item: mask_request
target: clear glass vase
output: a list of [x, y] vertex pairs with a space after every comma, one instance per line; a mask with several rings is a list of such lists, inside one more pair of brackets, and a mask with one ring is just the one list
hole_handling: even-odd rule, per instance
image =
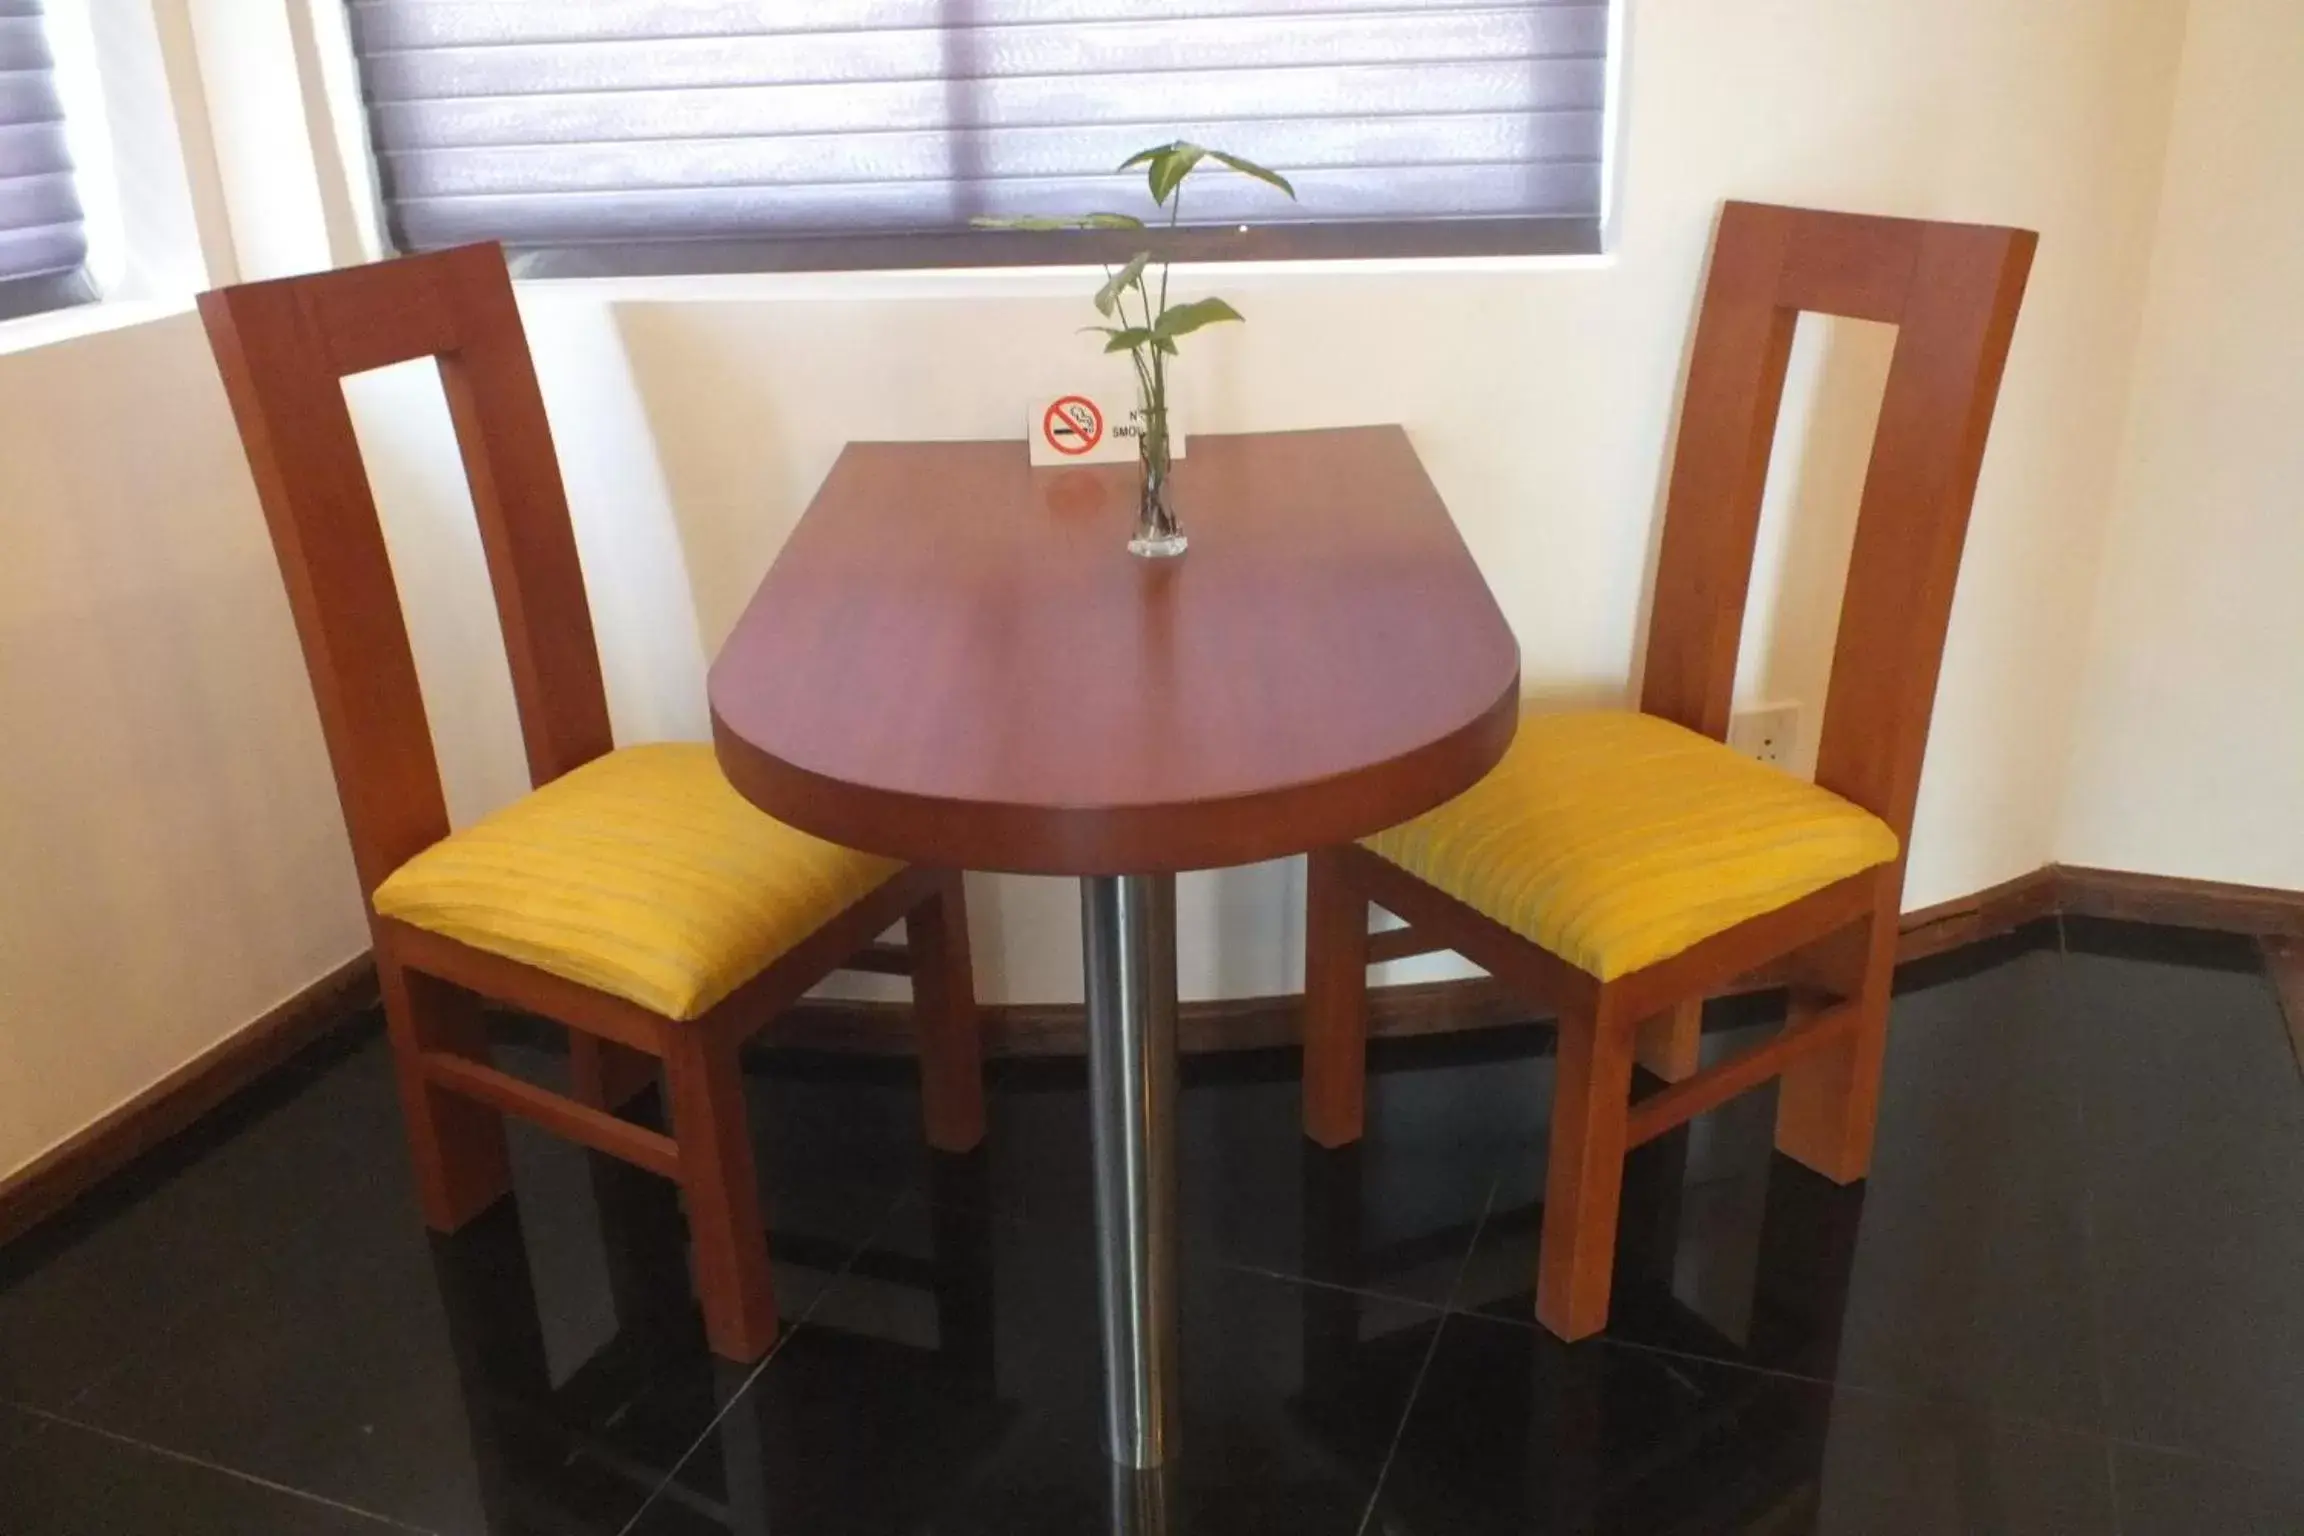
[[1183, 554], [1189, 545], [1170, 500], [1171, 452], [1165, 401], [1145, 401], [1142, 434], [1139, 439], [1140, 485], [1139, 515], [1135, 532], [1128, 545], [1129, 552], [1144, 558], [1170, 558]]

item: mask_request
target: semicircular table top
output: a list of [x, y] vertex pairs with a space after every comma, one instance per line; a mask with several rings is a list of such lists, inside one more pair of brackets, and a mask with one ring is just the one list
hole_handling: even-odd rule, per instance
[[720, 763], [739, 792], [787, 824], [855, 848], [953, 868], [1067, 875], [1157, 873], [1241, 864], [1352, 840], [1422, 812], [1467, 788], [1499, 760], [1516, 727], [1519, 652], [1507, 625], [1401, 428], [1192, 437], [1170, 483], [1191, 548], [1180, 558], [1150, 561], [1128, 554], [1138, 474], [1135, 464], [1032, 468], [1022, 442], [866, 443], [847, 447], [719, 653], [707, 684]]

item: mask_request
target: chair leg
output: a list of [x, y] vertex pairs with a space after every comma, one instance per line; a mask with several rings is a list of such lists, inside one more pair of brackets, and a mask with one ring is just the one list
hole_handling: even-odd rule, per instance
[[980, 1144], [985, 1131], [981, 1026], [975, 998], [962, 876], [955, 872], [939, 877], [937, 893], [913, 908], [906, 920], [908, 946], [911, 953], [926, 1135], [931, 1148], [948, 1152], [965, 1152]]
[[427, 1227], [446, 1234], [461, 1228], [511, 1189], [510, 1164], [501, 1113], [441, 1088], [423, 1074], [420, 1057], [426, 1051], [442, 1051], [485, 1061], [489, 1045], [478, 1002], [471, 994], [380, 955], [378, 971], [420, 1205]]
[[695, 1278], [709, 1345], [715, 1354], [736, 1361], [756, 1361], [774, 1344], [778, 1326], [766, 1238], [735, 1043], [712, 1042], [699, 1031], [673, 1031], [663, 1061], [674, 1135], [679, 1148], [680, 1178], [695, 1256]]
[[569, 1032], [570, 1065], [569, 1069], [570, 1095], [583, 1104], [614, 1112], [656, 1083], [658, 1063], [653, 1056], [572, 1028]]
[[[1780, 1080], [1775, 1144], [1780, 1151], [1834, 1182], [1847, 1185], [1867, 1176], [1873, 1145], [1885, 1051], [1886, 1033], [1899, 924], [1895, 900], [1885, 900], [1865, 931], [1860, 967], [1852, 981], [1857, 1015], [1849, 1029], [1787, 1067]], [[1795, 995], [1791, 1023], [1824, 1005]]]
[[1325, 849], [1312, 852], [1307, 860], [1303, 1086], [1304, 1134], [1331, 1150], [1361, 1139], [1365, 1119], [1368, 903], [1351, 879], [1349, 849]]
[[1586, 1014], [1564, 1013], [1559, 1022], [1555, 1087], [1536, 1296], [1536, 1317], [1552, 1333], [1571, 1342], [1599, 1332], [1607, 1322], [1625, 1161], [1634, 1043], [1631, 1025], [1615, 1017], [1603, 991], [1601, 1005]]
[[1641, 1022], [1636, 1033], [1636, 1057], [1639, 1064], [1666, 1082], [1678, 1083], [1694, 1076], [1701, 1066], [1702, 999], [1691, 999]]

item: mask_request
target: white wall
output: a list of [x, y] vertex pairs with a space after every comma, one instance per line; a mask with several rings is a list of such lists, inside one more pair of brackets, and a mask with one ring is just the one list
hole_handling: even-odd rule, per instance
[[29, 1160], [357, 953], [366, 940], [335, 796], [273, 557], [199, 322], [189, 314], [0, 357], [0, 909], [0, 1175]]
[[[1632, 0], [1618, 253], [1605, 267], [1225, 273], [1251, 323], [1195, 339], [1186, 371], [1201, 427], [1219, 431], [1380, 420], [1406, 423], [1521, 638], [1530, 689], [1552, 697], [1618, 697], [1635, 662], [1672, 406], [1714, 209], [1725, 195], [2037, 226], [2045, 237], [1978, 506], [1916, 833], [1911, 900], [1926, 904], [2035, 867], [2051, 856], [2181, 31], [2182, 0]], [[0, 1171], [55, 1143], [355, 952], [363, 941], [340, 825], [264, 531], [196, 321], [180, 318], [0, 359], [0, 714], [10, 734], [0, 779]], [[701, 733], [701, 667], [845, 440], [862, 436], [1020, 436], [1019, 403], [1071, 366], [1086, 286], [1044, 273], [538, 288], [524, 300], [579, 524], [620, 733], [628, 739]], [[407, 598], [454, 812], [465, 820], [519, 787], [517, 738], [435, 388], [418, 368], [362, 380], [352, 392]], [[1869, 409], [1826, 402], [1797, 430], [1771, 529], [1800, 536], [1765, 576], [1790, 602], [1783, 624], [1757, 630], [1751, 689], [1810, 701], [1837, 573], [1812, 553], [1844, 541], [1848, 440]], [[1182, 917], [1186, 994], [1277, 992], [1296, 985], [1297, 877], [1285, 866], [1194, 881]], [[984, 995], [995, 1000], [1077, 996], [1074, 897], [1060, 882], [991, 881], [975, 889]], [[1803, 374], [1877, 387], [1878, 339], [1836, 325], [1802, 341]], [[231, 11], [203, 9], [203, 71], [230, 55], [204, 35]]]
[[2083, 725], [2076, 738], [2062, 851], [2067, 862], [2304, 889], [2304, 7], [2291, 0], [2193, 0], [2130, 417], [2095, 627]]
[[[0, 918], [0, 1178], [364, 950], [367, 933], [305, 672], [244, 458], [198, 317], [181, 314], [0, 355]], [[608, 312], [595, 303], [562, 313], [546, 298], [537, 342], [588, 570], [617, 733], [630, 740], [701, 734], [705, 721], [697, 631], [654, 463]], [[509, 682], [435, 370], [418, 362], [348, 384], [388, 532], [454, 815], [465, 822], [525, 787]]]

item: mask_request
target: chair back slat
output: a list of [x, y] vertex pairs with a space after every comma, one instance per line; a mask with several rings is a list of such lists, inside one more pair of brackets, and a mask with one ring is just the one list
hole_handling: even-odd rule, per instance
[[364, 892], [449, 830], [437, 761], [383, 533], [341, 385], [344, 376], [424, 356], [436, 358], [472, 495], [510, 667], [531, 779], [539, 785], [606, 752], [612, 744], [597, 652], [565, 496], [528, 348], [500, 248], [479, 246], [214, 291], [199, 303], [250, 461], [305, 654]]
[[1739, 220], [1738, 238], [1730, 239], [1726, 223], [1716, 247], [1685, 381], [1679, 438], [1671, 472], [1643, 684], [1642, 709], [1721, 740], [1727, 732], [1738, 649], [1771, 453], [1797, 316], [1774, 302], [1785, 231], [1780, 223]]
[[1667, 508], [1641, 708], [1721, 739], [1726, 733], [1767, 472], [1797, 315], [1804, 310], [1896, 324], [1898, 334], [1861, 500], [1820, 738], [1817, 781], [1908, 833], [1960, 559], [1990, 423], [2038, 236], [2018, 229], [1897, 220], [1731, 202], [1722, 214], [1691, 360]]

